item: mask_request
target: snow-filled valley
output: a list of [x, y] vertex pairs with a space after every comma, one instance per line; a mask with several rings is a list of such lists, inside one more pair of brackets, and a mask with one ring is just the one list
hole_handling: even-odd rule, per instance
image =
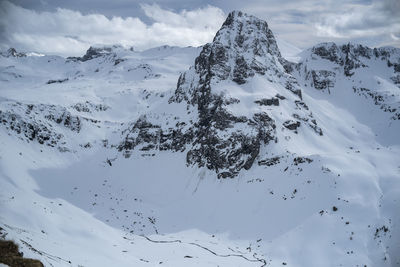
[[[140, 52], [119, 46], [92, 46], [83, 57], [67, 58], [18, 52], [11, 49], [0, 54], [0, 236], [19, 244], [26, 257], [40, 259], [45, 266], [367, 266], [400, 266], [400, 49], [387, 47], [373, 49], [357, 44], [338, 45], [333, 43], [319, 44], [300, 53], [288, 44], [276, 41], [266, 22], [238, 11], [230, 13], [212, 42], [201, 47], [159, 47]], [[281, 53], [278, 44], [285, 47]]]

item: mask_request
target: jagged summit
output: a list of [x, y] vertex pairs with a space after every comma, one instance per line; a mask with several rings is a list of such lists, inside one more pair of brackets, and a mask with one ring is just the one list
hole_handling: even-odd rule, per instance
[[[175, 93], [170, 99], [169, 103], [186, 103], [188, 112], [198, 114], [191, 130], [180, 143], [188, 143], [192, 145], [187, 154], [187, 163], [206, 167], [217, 172], [219, 178], [234, 177], [239, 173], [241, 169], [249, 170], [259, 155], [261, 149], [272, 141], [278, 142], [277, 137], [277, 130], [281, 127], [295, 131], [300, 125], [298, 119], [302, 118], [311, 129], [320, 136], [324, 134], [308, 109], [307, 105], [301, 101], [301, 89], [295, 78], [288, 73], [285, 69], [286, 60], [282, 58], [274, 37], [266, 22], [257, 18], [238, 11], [231, 12], [211, 43], [205, 45], [196, 60], [194, 66], [180, 76]], [[280, 100], [286, 102], [297, 118], [295, 122], [290, 116], [272, 117], [270, 109], [278, 109]], [[246, 91], [245, 87], [251, 87], [252, 94]]]
[[16, 49], [11, 47], [12, 48], [10, 48], [5, 52], [1, 52], [0, 55], [4, 56], [5, 57], [26, 57], [26, 54], [25, 53], [17, 52], [17, 50]]
[[198, 73], [203, 73], [207, 72], [210, 77], [219, 80], [225, 80], [229, 79], [239, 84], [245, 83], [247, 78], [252, 77], [256, 74], [265, 75], [269, 70], [273, 76], [283, 72], [284, 59], [282, 58], [272, 31], [268, 27], [267, 22], [239, 11], [233, 11], [228, 16], [221, 28], [216, 34], [212, 43], [205, 45], [200, 55], [196, 60], [195, 64], [195, 68]]
[[[89, 60], [91, 59], [105, 55], [108, 55], [112, 53], [114, 47], [108, 46], [90, 46], [85, 55], [80, 59], [83, 61]], [[115, 48], [117, 48], [116, 46]]]
[[89, 47], [85, 54], [81, 57], [70, 57], [67, 59], [71, 60], [75, 60], [82, 61], [82, 62], [90, 60], [101, 57], [107, 57], [116, 58], [118, 54], [124, 53], [125, 52], [129, 50], [130, 52], [134, 51], [132, 47], [128, 49], [124, 48], [121, 44], [109, 45], [97, 44]]
[[[283, 76], [287, 79], [291, 79], [288, 74], [289, 63], [282, 57], [273, 34], [269, 28], [267, 22], [247, 14], [240, 11], [233, 11], [228, 16], [220, 29], [216, 34], [212, 42], [205, 45], [200, 54], [195, 61], [194, 68], [182, 75], [178, 82], [176, 93], [172, 101], [179, 101], [192, 99], [195, 103], [196, 99], [195, 93], [197, 90], [192, 83], [188, 83], [189, 76], [198, 76], [200, 87], [204, 88], [208, 88], [210, 84], [225, 80], [230, 80], [239, 85], [246, 83], [249, 78], [253, 77], [257, 74], [266, 76], [271, 80], [275, 80], [279, 79]], [[296, 94], [301, 98], [300, 90], [291, 85], [287, 88]]]
[[269, 28], [267, 22], [256, 17], [239, 11], [232, 11], [228, 16], [221, 28], [217, 33], [212, 42], [217, 42], [228, 45], [231, 47], [242, 50], [242, 52], [251, 53], [252, 51], [255, 55], [263, 57], [267, 54], [275, 55], [281, 57], [275, 38], [272, 32]]

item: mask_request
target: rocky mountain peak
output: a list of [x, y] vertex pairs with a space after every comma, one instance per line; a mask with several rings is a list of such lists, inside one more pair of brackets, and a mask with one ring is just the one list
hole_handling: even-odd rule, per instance
[[91, 59], [102, 56], [103, 55], [108, 55], [112, 53], [112, 48], [110, 47], [105, 46], [103, 47], [98, 47], [90, 46], [85, 55], [82, 57], [82, 61], [90, 60]]
[[[205, 45], [196, 60], [194, 66], [180, 76], [175, 93], [170, 99], [169, 103], [180, 103], [187, 104], [188, 113], [197, 115], [189, 132], [179, 135], [185, 137], [181, 143], [189, 144], [187, 150], [187, 163], [191, 165], [205, 166], [209, 169], [217, 172], [219, 178], [234, 177], [243, 169], [248, 170], [256, 160], [262, 147], [267, 145], [272, 141], [278, 142], [276, 132], [277, 124], [274, 118], [270, 116], [270, 106], [279, 107], [279, 100], [292, 101], [293, 110], [301, 110], [302, 115], [295, 114], [297, 117], [315, 121], [308, 112], [308, 107], [301, 101], [301, 89], [295, 78], [288, 73], [285, 68], [286, 60], [282, 58], [273, 34], [265, 21], [239, 11], [235, 11], [230, 13], [211, 43]], [[258, 95], [251, 99], [242, 99], [242, 95], [233, 93], [234, 89], [243, 90], [245, 83], [251, 83], [252, 78], [256, 75], [282, 89], [282, 95], [290, 91], [287, 99], [277, 94], [280, 98], [260, 99]], [[286, 128], [294, 131], [300, 126], [300, 122], [287, 120]], [[263, 107], [249, 110], [246, 106], [246, 102], [253, 102]], [[321, 136], [323, 131], [315, 123], [310, 126]], [[267, 85], [264, 93], [268, 93]], [[299, 106], [304, 104], [304, 108]]]
[[25, 53], [17, 52], [17, 50], [16, 49], [11, 47], [12, 48], [9, 48], [6, 52], [2, 52], [1, 55], [5, 57], [25, 57], [26, 55]]
[[252, 77], [256, 74], [264, 75], [271, 71], [271, 75], [281, 75], [284, 70], [283, 66], [285, 62], [281, 55], [272, 32], [268, 27], [267, 22], [239, 11], [233, 11], [228, 16], [226, 20], [214, 38], [212, 43], [205, 45], [195, 63], [195, 68], [198, 73], [207, 74], [211, 78], [218, 80], [225, 80], [229, 79], [239, 84], [244, 84], [247, 78]]
[[[72, 60], [78, 60], [83, 62], [97, 58], [106, 56], [107, 57], [117, 57], [117, 53], [121, 51], [124, 51], [124, 48], [120, 45], [94, 45], [89, 47], [89, 48], [86, 52], [82, 57], [70, 57], [67, 59]], [[130, 50], [133, 51], [133, 49]]]
[[273, 34], [269, 28], [267, 22], [247, 14], [240, 11], [233, 11], [228, 16], [220, 29], [216, 34], [212, 42], [204, 45], [192, 68], [180, 76], [175, 94], [171, 99], [171, 102], [180, 102], [184, 99], [192, 104], [198, 104], [199, 99], [204, 97], [211, 94], [211, 87], [215, 84], [221, 81], [232, 81], [239, 85], [243, 84], [256, 75], [261, 75], [271, 81], [277, 81], [285, 83], [285, 87], [301, 98], [301, 91], [296, 82], [290, 74], [291, 64], [282, 57]]
[[225, 45], [229, 45], [234, 48], [246, 53], [253, 54], [257, 56], [265, 56], [267, 53], [275, 56], [281, 57], [276, 41], [272, 32], [269, 28], [267, 22], [256, 17], [239, 11], [231, 12], [214, 38], [213, 43], [218, 42]]

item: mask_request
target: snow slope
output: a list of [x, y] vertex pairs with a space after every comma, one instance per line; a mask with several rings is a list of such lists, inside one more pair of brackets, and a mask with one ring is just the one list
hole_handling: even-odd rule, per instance
[[212, 42], [200, 48], [161, 47], [139, 52], [117, 46], [93, 46], [81, 58], [29, 55], [10, 50], [0, 55], [0, 236], [17, 241], [26, 256], [40, 259], [47, 266], [292, 266], [400, 266], [400, 203], [399, 122], [398, 118], [400, 51], [393, 48], [371, 49], [354, 44], [344, 46], [321, 44], [301, 53], [297, 64], [284, 59], [266, 22], [240, 12], [232, 12]]

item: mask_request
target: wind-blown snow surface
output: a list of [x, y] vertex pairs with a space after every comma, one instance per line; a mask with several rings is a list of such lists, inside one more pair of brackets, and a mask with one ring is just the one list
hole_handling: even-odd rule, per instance
[[[394, 118], [399, 101], [399, 88], [395, 81], [395, 68], [379, 57], [370, 59], [366, 67], [351, 69], [355, 74], [348, 76], [342, 73], [343, 67], [306, 50], [289, 75], [297, 80], [302, 89], [302, 100], [268, 75], [256, 74], [241, 85], [225, 80], [212, 85], [212, 91], [242, 101], [226, 108], [236, 116], [265, 111], [276, 123], [275, 140], [262, 146], [254, 164], [231, 179], [218, 179], [214, 170], [187, 164], [185, 152], [156, 149], [150, 146], [137, 147], [127, 154], [118, 148], [134, 122], [146, 115], [147, 119], [163, 128], [172, 127], [173, 117], [179, 117], [189, 125], [197, 118], [196, 110], [188, 114], [189, 106], [169, 102], [175, 94], [178, 77], [192, 65], [202, 48], [161, 47], [138, 53], [115, 46], [94, 48], [81, 58], [66, 59], [55, 56], [25, 56], [13, 52], [3, 53], [0, 59], [0, 218], [1, 236], [18, 242], [26, 256], [41, 259], [46, 266], [363, 266], [400, 266], [400, 173], [399, 120]], [[257, 105], [254, 100], [273, 98], [277, 95], [283, 96], [278, 105]], [[399, 51], [393, 49], [391, 61], [399, 64]], [[315, 119], [323, 134], [319, 134], [312, 127], [311, 118]], [[326, 87], [318, 86], [321, 77], [331, 80]], [[299, 121], [299, 126], [288, 127], [287, 120]], [[384, 95], [381, 101], [374, 102], [374, 93]]]

